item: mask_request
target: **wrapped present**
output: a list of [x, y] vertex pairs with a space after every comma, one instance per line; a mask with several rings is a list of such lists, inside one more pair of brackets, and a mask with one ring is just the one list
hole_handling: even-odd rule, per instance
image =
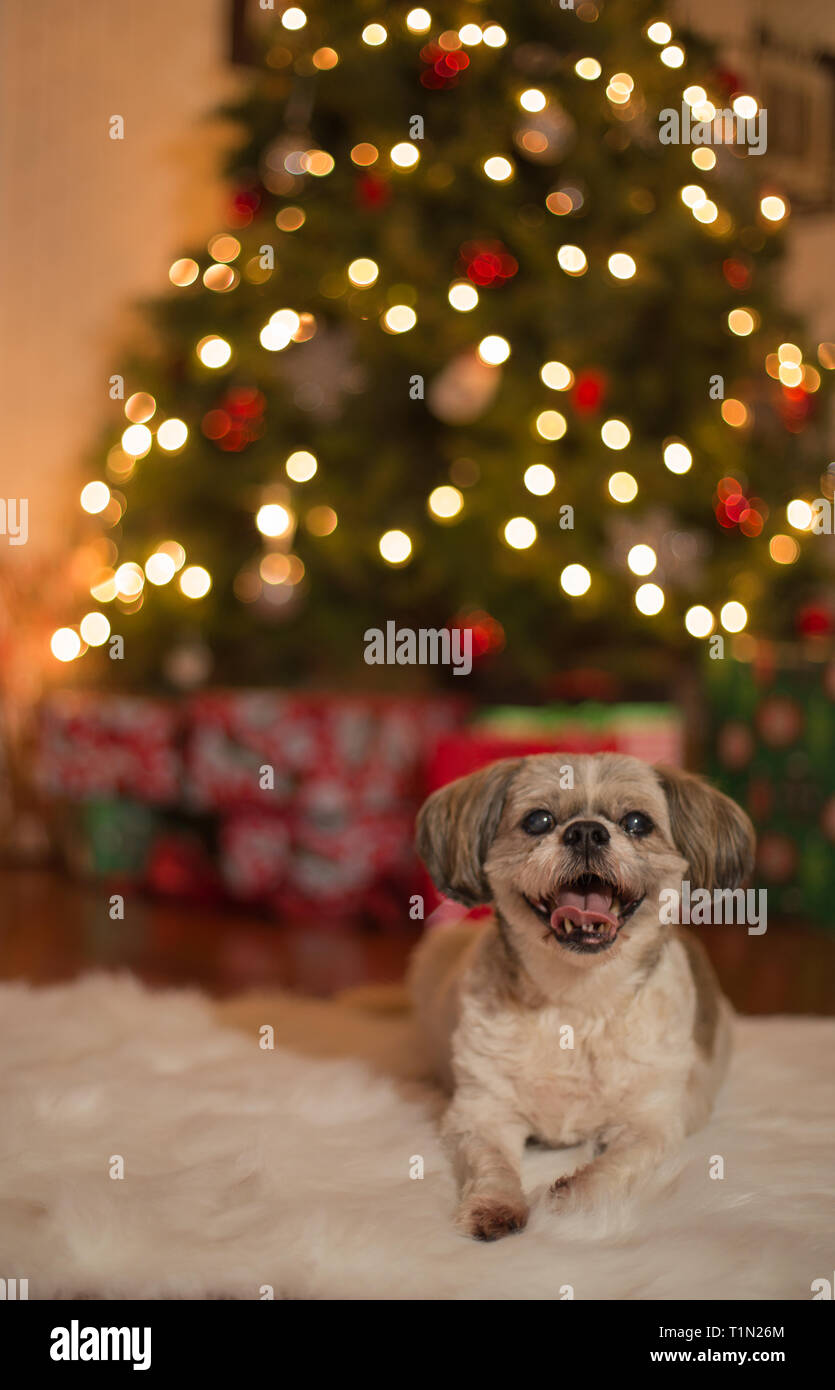
[[275, 895], [285, 880], [290, 859], [290, 831], [284, 816], [255, 809], [242, 809], [225, 815], [220, 824], [218, 842], [220, 871], [225, 887], [233, 896], [241, 899], [266, 901]]
[[48, 697], [42, 708], [37, 773], [38, 784], [45, 792], [75, 801], [120, 797], [157, 804], [174, 804], [180, 796], [182, 769], [180, 746], [180, 713], [176, 705], [154, 699], [73, 692], [65, 692]]
[[[292, 848], [286, 881], [273, 903], [288, 915], [336, 918], [362, 915], [371, 912], [371, 901], [376, 893], [377, 918], [383, 902], [393, 907], [394, 914], [403, 917], [413, 870], [412, 843], [414, 815], [411, 808], [398, 813], [360, 816], [346, 826], [328, 828], [301, 815], [294, 823], [292, 830]], [[388, 893], [380, 894], [381, 885], [388, 885]]]

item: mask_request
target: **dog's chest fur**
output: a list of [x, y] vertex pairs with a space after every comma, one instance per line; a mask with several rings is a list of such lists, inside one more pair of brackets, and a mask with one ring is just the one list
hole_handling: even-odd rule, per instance
[[620, 1116], [665, 1108], [681, 1090], [692, 1062], [689, 1013], [686, 1004], [674, 1012], [669, 1006], [671, 994], [660, 977], [651, 990], [659, 996], [650, 1008], [647, 998], [605, 1014], [584, 1010], [576, 1004], [550, 1004], [537, 1009], [508, 1006], [485, 1009], [477, 997], [466, 999], [453, 1046], [456, 1066], [492, 1096], [502, 1095], [527, 1122], [531, 1135], [551, 1146], [573, 1145], [605, 1132]]

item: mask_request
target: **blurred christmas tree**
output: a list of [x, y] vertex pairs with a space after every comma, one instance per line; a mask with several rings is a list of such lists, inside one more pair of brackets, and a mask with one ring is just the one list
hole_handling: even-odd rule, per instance
[[[721, 70], [704, 43], [679, 39], [646, 0], [578, 0], [574, 10], [550, 0], [405, 6], [316, 0], [278, 15], [247, 97], [232, 113], [244, 132], [233, 161], [227, 226], [170, 267], [171, 289], [151, 307], [158, 352], [124, 364], [126, 388], [81, 505], [104, 530], [86, 586], [100, 607], [81, 624], [83, 663], [92, 680], [124, 678], [136, 686], [327, 679], [361, 669], [367, 627], [469, 625], [493, 688], [541, 689], [551, 671], [607, 653], [610, 665], [693, 654], [710, 631], [790, 634], [801, 604], [814, 601], [823, 544], [805, 537], [803, 502], [821, 492], [823, 368], [835, 365], [831, 344], [815, 350], [776, 302], [775, 276], [788, 205], [741, 143], [714, 144], [721, 110], [757, 111], [741, 77]], [[704, 125], [710, 144], [662, 144], [658, 114], [669, 107]], [[106, 660], [108, 624], [125, 642], [124, 661]], [[64, 630], [53, 649], [71, 657], [79, 641]]]

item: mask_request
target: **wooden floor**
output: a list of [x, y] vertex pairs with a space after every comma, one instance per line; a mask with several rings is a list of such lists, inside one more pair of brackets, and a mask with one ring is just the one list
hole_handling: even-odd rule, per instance
[[[412, 924], [405, 924], [401, 934], [373, 934], [358, 927], [324, 927], [308, 923], [279, 923], [251, 915], [174, 902], [128, 898], [123, 922], [109, 919], [107, 888], [80, 884], [60, 874], [42, 870], [0, 869], [0, 978], [42, 984], [67, 980], [93, 968], [127, 969], [151, 985], [196, 986], [219, 998], [248, 989], [279, 988], [322, 998], [359, 983], [400, 981], [415, 937]], [[764, 936], [748, 936], [743, 926], [706, 927], [699, 929], [727, 995], [739, 1012], [753, 1014], [788, 1013], [835, 1015], [835, 936], [799, 925], [770, 923]]]

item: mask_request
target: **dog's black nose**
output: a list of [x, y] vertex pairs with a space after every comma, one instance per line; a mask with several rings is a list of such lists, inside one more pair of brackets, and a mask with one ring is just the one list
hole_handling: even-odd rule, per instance
[[572, 823], [566, 828], [562, 836], [562, 840], [565, 845], [579, 850], [588, 855], [593, 849], [600, 848], [608, 844], [610, 837], [609, 832], [601, 822], [586, 820], [580, 820]]

